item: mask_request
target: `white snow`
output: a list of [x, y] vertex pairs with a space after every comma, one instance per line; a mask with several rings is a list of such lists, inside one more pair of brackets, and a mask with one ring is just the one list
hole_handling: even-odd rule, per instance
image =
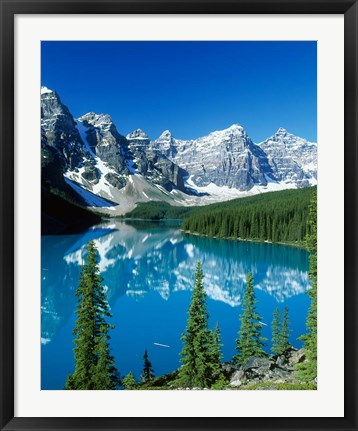
[[114, 206], [106, 200], [103, 198], [99, 196], [94, 194], [88, 190], [84, 188], [82, 187], [84, 186], [74, 183], [73, 181], [66, 177], [64, 177], [66, 183], [74, 189], [86, 202], [89, 206], [94, 207], [110, 207], [114, 208]]
[[45, 94], [49, 94], [54, 92], [53, 91], [49, 89], [45, 86], [42, 86], [41, 89], [41, 95]]

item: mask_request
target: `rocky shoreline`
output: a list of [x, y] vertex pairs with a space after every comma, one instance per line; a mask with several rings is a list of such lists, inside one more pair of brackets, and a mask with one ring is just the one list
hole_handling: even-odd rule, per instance
[[295, 376], [297, 364], [303, 362], [305, 359], [305, 351], [303, 348], [298, 350], [290, 347], [283, 355], [272, 355], [264, 358], [256, 357], [251, 357], [241, 366], [236, 366], [229, 363], [224, 363], [222, 369], [224, 375], [229, 382], [229, 386], [238, 388], [243, 386], [266, 382], [277, 383], [300, 383]]
[[154, 378], [150, 383], [138, 386], [136, 389], [145, 390], [213, 390], [217, 389], [224, 390], [313, 390], [317, 389], [317, 378], [310, 383], [302, 383], [296, 376], [297, 371], [296, 366], [306, 360], [305, 348], [298, 349], [291, 347], [281, 355], [272, 355], [265, 357], [249, 357], [245, 363], [240, 366], [227, 362], [223, 363], [222, 368], [218, 373], [218, 380], [222, 381], [221, 387], [203, 388], [180, 388], [176, 386], [176, 379], [178, 375], [178, 369], [171, 373]]

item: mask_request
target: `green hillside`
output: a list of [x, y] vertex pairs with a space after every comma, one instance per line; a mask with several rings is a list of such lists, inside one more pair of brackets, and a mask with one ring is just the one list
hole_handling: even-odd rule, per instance
[[316, 187], [267, 193], [198, 208], [192, 211], [183, 221], [182, 226], [183, 230], [212, 237], [246, 239], [264, 241], [296, 243], [302, 243], [307, 233], [307, 223], [309, 203]]

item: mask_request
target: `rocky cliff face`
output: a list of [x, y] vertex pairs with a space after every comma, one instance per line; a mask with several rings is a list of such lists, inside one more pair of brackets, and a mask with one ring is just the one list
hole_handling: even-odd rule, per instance
[[[110, 116], [103, 114], [96, 114], [91, 112], [77, 119], [77, 126], [84, 144], [90, 153], [91, 157], [96, 163], [86, 164], [86, 168], [82, 175], [86, 180], [90, 180], [96, 184], [100, 181], [101, 177], [115, 188], [120, 189], [126, 185], [126, 178], [130, 173], [128, 166], [128, 144], [124, 136], [120, 135]], [[110, 169], [106, 169], [105, 166], [98, 162], [100, 159]]]
[[265, 153], [273, 175], [276, 181], [295, 184], [299, 187], [306, 187], [315, 183], [317, 176], [317, 144], [298, 137], [291, 134], [281, 127], [275, 134], [258, 145]]
[[81, 164], [83, 158], [87, 156], [81, 138], [77, 129], [76, 124], [68, 108], [62, 104], [60, 97], [57, 93], [42, 86], [41, 95], [41, 126], [42, 132], [46, 140], [47, 145], [55, 149], [62, 163], [72, 169], [74, 169]]
[[191, 141], [177, 140], [167, 131], [162, 134], [156, 142], [157, 148], [165, 154], [174, 162], [186, 170], [194, 186], [205, 187], [212, 183], [220, 187], [225, 186], [243, 191], [248, 190], [256, 184], [267, 185], [265, 173], [270, 171], [265, 153], [251, 141], [243, 127], [235, 124], [225, 130], [213, 132], [206, 136]]
[[127, 165], [128, 157], [128, 144], [126, 138], [119, 133], [111, 118], [108, 114], [102, 114], [88, 113], [77, 120], [88, 129], [84, 133], [86, 133], [86, 139], [92, 152], [103, 161], [109, 164], [118, 174], [127, 175], [130, 173]]
[[152, 182], [163, 187], [168, 191], [172, 191], [174, 188], [185, 192], [186, 190], [184, 183], [185, 172], [178, 165], [174, 163], [164, 154], [153, 146], [149, 138], [141, 129], [138, 129], [127, 135], [130, 150], [133, 156], [135, 167], [139, 173], [147, 178]]

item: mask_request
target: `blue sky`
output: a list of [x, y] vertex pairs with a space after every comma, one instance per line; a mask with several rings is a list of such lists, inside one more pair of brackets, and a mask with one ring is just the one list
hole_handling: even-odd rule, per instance
[[279, 127], [285, 127], [290, 132], [312, 141], [317, 140], [317, 67], [316, 42], [88, 42], [42, 42], [42, 84], [58, 92], [63, 103], [68, 106], [72, 114], [77, 117], [90, 111], [110, 114], [120, 133], [124, 135], [139, 127], [155, 140], [164, 130], [169, 129], [176, 138], [189, 139], [205, 135], [212, 131], [223, 129], [234, 123], [243, 125], [254, 142], [260, 142], [275, 133]]

